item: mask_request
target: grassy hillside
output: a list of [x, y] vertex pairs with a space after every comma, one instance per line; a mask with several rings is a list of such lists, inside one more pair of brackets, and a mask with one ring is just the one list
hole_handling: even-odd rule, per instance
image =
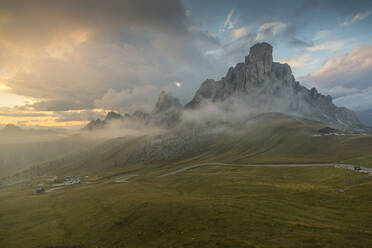
[[69, 136], [71, 137], [61, 138], [49, 141], [29, 143], [11, 144], [0, 144], [0, 179], [11, 175], [19, 171], [27, 169], [44, 162], [54, 161], [57, 159], [62, 159], [69, 154], [74, 154], [80, 151], [85, 151], [90, 148], [95, 146], [95, 143], [101, 142], [97, 139], [92, 140], [86, 137], [76, 136]]
[[[89, 148], [85, 152], [77, 153], [27, 169], [4, 181], [0, 189], [0, 247], [50, 248], [55, 247], [78, 248], [153, 247], [354, 247], [372, 247], [372, 221], [370, 210], [372, 199], [372, 175], [332, 167], [275, 168], [214, 165], [196, 168], [169, 176], [159, 177], [180, 168], [202, 162], [221, 162], [237, 164], [260, 163], [291, 163], [346, 162], [372, 167], [372, 135], [347, 133], [343, 136], [330, 135], [318, 136], [318, 129], [325, 126], [321, 123], [279, 114], [272, 113], [259, 115], [240, 125], [202, 131], [195, 129], [153, 137], [144, 136], [113, 139]], [[50, 179], [57, 175], [57, 182], [62, 180], [65, 175], [76, 175], [83, 181], [79, 184], [70, 186], [54, 186]], [[36, 195], [35, 187], [56, 190]]]
[[123, 175], [138, 174], [126, 183], [115, 183], [108, 177], [97, 180], [93, 177], [85, 178], [82, 184], [66, 187], [62, 190], [38, 195], [26, 185], [19, 185], [0, 189], [0, 247], [10, 248], [17, 247], [43, 248], [59, 246], [92, 248], [115, 247], [359, 247], [372, 247], [372, 219], [370, 213], [370, 204], [372, 200], [372, 183], [371, 176], [346, 170], [325, 167], [319, 168], [254, 168], [227, 166], [213, 166], [198, 168], [168, 177], [157, 177], [171, 170], [174, 165], [170, 165], [128, 166], [122, 170]]
[[186, 164], [202, 162], [251, 163], [317, 163], [322, 162], [355, 163], [367, 167], [372, 167], [372, 135], [354, 134], [346, 131], [344, 136], [328, 135], [318, 136], [318, 130], [326, 125], [321, 123], [277, 113], [270, 113], [256, 116], [246, 122], [231, 126], [216, 129], [205, 130], [189, 129], [154, 137], [144, 137], [120, 138], [110, 140], [86, 152], [43, 164], [18, 174], [16, 178], [45, 175], [84, 175], [109, 173], [122, 170], [127, 164], [150, 164], [169, 163]]

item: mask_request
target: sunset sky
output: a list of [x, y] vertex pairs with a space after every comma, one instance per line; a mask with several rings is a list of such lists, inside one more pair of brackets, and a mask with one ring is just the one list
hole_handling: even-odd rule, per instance
[[88, 121], [101, 117], [109, 110], [116, 110], [122, 113], [131, 112], [138, 109], [150, 111], [161, 90], [170, 91], [184, 103], [191, 99], [195, 91], [206, 78], [218, 79], [226, 74], [228, 67], [242, 61], [249, 52], [249, 47], [258, 42], [265, 41], [274, 46], [274, 61], [290, 64], [297, 80], [308, 87], [315, 87], [322, 93], [332, 95], [335, 104], [347, 107], [355, 111], [372, 111], [372, 1], [345, 1], [341, 0], [325, 1], [262, 1], [138, 0], [80, 0], [0, 0], [0, 125], [11, 123], [22, 126], [79, 128]]

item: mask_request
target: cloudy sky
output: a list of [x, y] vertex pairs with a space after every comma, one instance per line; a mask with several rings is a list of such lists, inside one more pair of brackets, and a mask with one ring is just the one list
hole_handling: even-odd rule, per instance
[[116, 110], [124, 113], [140, 109], [149, 111], [161, 90], [171, 91], [184, 103], [191, 99], [194, 92], [206, 78], [218, 79], [226, 73], [228, 67], [242, 61], [252, 45], [261, 41], [267, 41], [274, 46], [274, 60], [290, 64], [297, 80], [308, 87], [315, 87], [322, 93], [332, 95], [337, 105], [346, 106], [356, 111], [372, 111], [372, 1], [315, 0], [309, 1], [257, 1], [143, 0], [63, 0], [0, 0], [0, 125], [12, 123], [24, 126], [42, 126], [78, 128], [89, 120], [100, 117], [108, 110]]

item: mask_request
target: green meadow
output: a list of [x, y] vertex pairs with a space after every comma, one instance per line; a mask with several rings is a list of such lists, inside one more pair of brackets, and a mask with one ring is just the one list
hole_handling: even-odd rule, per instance
[[[146, 166], [129, 166], [118, 175], [112, 177], [88, 179], [77, 185], [67, 186], [59, 191], [37, 194], [28, 185], [18, 184], [0, 189], [0, 247], [132, 247], [372, 247], [372, 217], [371, 213], [372, 193], [372, 179], [370, 175], [333, 167], [277, 168], [226, 166], [209, 166], [192, 169], [175, 175], [159, 177], [159, 175], [173, 170], [171, 165], [158, 165], [149, 170]], [[110, 179], [134, 173], [138, 175], [129, 179], [127, 183], [116, 183]]]
[[[204, 136], [191, 144], [192, 148], [166, 153], [167, 159], [156, 157], [142, 144], [149, 144], [148, 137], [122, 138], [108, 140], [88, 149], [58, 159], [40, 163], [36, 166], [27, 167], [15, 174], [3, 178], [3, 184], [0, 188], [0, 248], [114, 248], [119, 247], [279, 247], [372, 247], [372, 175], [334, 167], [288, 167], [274, 168], [261, 165], [275, 163], [348, 163], [372, 168], [372, 135], [351, 133], [341, 136], [334, 135], [314, 136], [322, 124], [304, 119], [298, 119], [280, 114], [267, 114], [258, 116], [239, 126]], [[56, 183], [61, 182], [66, 175], [73, 175], [81, 179], [81, 183], [69, 186], [54, 186], [50, 179], [56, 177]], [[173, 175], [160, 176], [195, 164], [207, 162], [213, 165], [190, 169]], [[153, 145], [163, 151], [171, 151], [177, 144], [165, 142]], [[34, 191], [38, 186], [53, 191], [38, 194]], [[262, 164], [255, 167], [237, 166], [244, 164]], [[229, 163], [235, 165], [218, 165], [218, 163]]]

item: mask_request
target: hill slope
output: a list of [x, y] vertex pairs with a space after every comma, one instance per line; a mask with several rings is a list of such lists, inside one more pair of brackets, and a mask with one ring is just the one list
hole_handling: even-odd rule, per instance
[[372, 136], [344, 131], [339, 135], [319, 135], [319, 129], [324, 128], [325, 124], [323, 123], [278, 113], [266, 113], [254, 116], [243, 122], [231, 125], [221, 125], [205, 128], [197, 127], [177, 130], [163, 134], [152, 136], [146, 135], [138, 137], [125, 137], [109, 140], [83, 153], [66, 157], [61, 161], [48, 162], [30, 170], [19, 173], [18, 177], [33, 175], [87, 175], [112, 171], [119, 171], [129, 165], [176, 164], [207, 162], [247, 163], [307, 163], [330, 162], [345, 162], [357, 159], [363, 166], [372, 167], [372, 162], [369, 158], [372, 154]]

